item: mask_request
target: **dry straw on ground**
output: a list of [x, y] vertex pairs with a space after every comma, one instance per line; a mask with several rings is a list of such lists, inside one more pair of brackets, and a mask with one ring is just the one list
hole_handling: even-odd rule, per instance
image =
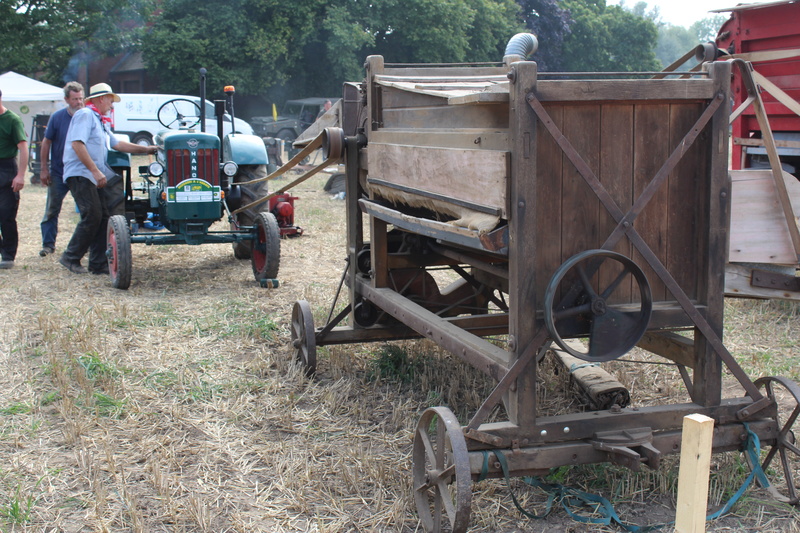
[[[0, 366], [0, 527], [3, 531], [268, 532], [419, 531], [410, 486], [412, 434], [420, 412], [430, 405], [449, 404], [457, 413], [475, 408], [489, 383], [427, 342], [406, 342], [395, 346], [416, 368], [407, 380], [375, 365], [385, 347], [366, 344], [320, 349], [320, 375], [311, 381], [288, 360], [288, 322], [294, 301], [303, 298], [311, 302], [317, 322], [326, 316], [344, 264], [344, 204], [322, 192], [323, 176], [302, 184], [297, 190], [297, 222], [306, 229], [302, 237], [283, 241], [279, 289], [261, 289], [252, 277], [249, 262], [234, 260], [230, 245], [176, 246], [133, 245], [133, 280], [129, 291], [114, 290], [105, 277], [71, 274], [56, 262], [57, 256], [39, 258], [39, 222], [44, 209], [45, 190], [29, 185], [23, 190], [19, 219], [22, 240], [15, 269], [0, 273]], [[799, 307], [735, 301], [728, 305], [730, 320], [725, 339], [755, 373], [779, 361], [786, 374], [798, 380]], [[564, 474], [574, 486], [596, 487], [611, 498], [625, 520], [641, 524], [669, 520], [675, 488], [676, 462], [656, 472], [634, 476], [619, 469], [594, 468]], [[474, 484], [473, 531], [581, 531], [613, 529], [577, 524], [558, 508], [547, 520], [529, 521], [515, 509], [504, 481], [490, 481]], [[798, 531], [796, 512], [769, 502], [752, 490], [731, 516], [709, 525], [709, 531]], [[644, 402], [681, 392], [677, 372], [666, 368], [658, 379], [642, 378], [639, 367], [615, 363], [636, 401]], [[514, 479], [511, 484], [522, 502], [541, 511], [546, 497]], [[77, 218], [69, 198], [62, 214], [58, 251], [65, 247]], [[554, 381], [541, 398], [558, 406], [570, 403]], [[735, 458], [718, 458], [718, 469], [738, 462]]]

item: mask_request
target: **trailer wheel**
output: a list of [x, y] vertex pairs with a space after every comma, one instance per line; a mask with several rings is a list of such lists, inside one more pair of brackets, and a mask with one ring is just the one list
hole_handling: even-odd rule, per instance
[[127, 290], [131, 282], [132, 262], [130, 231], [126, 218], [122, 215], [115, 215], [109, 218], [107, 229], [107, 249], [106, 253], [109, 267], [109, 273], [113, 286], [118, 289]]
[[[800, 504], [800, 451], [794, 430], [800, 413], [800, 386], [787, 378], [770, 376], [760, 378], [755, 381], [756, 386], [764, 389], [764, 393], [776, 406], [775, 417], [778, 432], [774, 439], [765, 439], [766, 445], [762, 446], [760, 461], [766, 479], [758, 475], [754, 479], [778, 501], [795, 505]], [[746, 452], [747, 461], [752, 465], [754, 459]]]
[[309, 303], [305, 300], [299, 300], [295, 302], [292, 313], [291, 328], [291, 338], [293, 359], [301, 363], [304, 367], [306, 376], [311, 377], [316, 371], [316, 350], [315, 331], [313, 323], [313, 317]]
[[[264, 181], [254, 184], [247, 183], [257, 179], [265, 178], [268, 174], [266, 165], [241, 165], [232, 182], [240, 186], [243, 207], [268, 195], [268, 182]], [[260, 212], [269, 212], [269, 202], [267, 201], [234, 215], [236, 224], [231, 223], [231, 229], [235, 231], [242, 226], [254, 226], [256, 218]], [[250, 252], [251, 242], [234, 242], [233, 249], [235, 258], [243, 260], [251, 257]]]
[[262, 212], [256, 217], [253, 232], [251, 255], [251, 264], [255, 279], [259, 282], [263, 279], [277, 279], [280, 261], [280, 231], [277, 221], [272, 213], [266, 213]]
[[471, 472], [466, 442], [460, 424], [451, 410], [446, 407], [439, 406], [426, 409], [418, 422], [414, 437], [413, 452], [413, 487], [414, 497], [421, 523], [426, 531], [442, 531], [442, 525], [449, 523], [452, 533], [466, 532], [469, 524], [471, 503]]
[[[574, 256], [561, 265], [552, 278], [545, 291], [544, 316], [546, 326], [553, 340], [566, 352], [583, 360], [597, 362], [612, 360], [625, 354], [636, 345], [646, 331], [652, 311], [652, 298], [649, 284], [643, 272], [633, 261], [619, 253], [603, 250], [587, 250]], [[588, 350], [584, 353], [571, 347], [563, 340], [570, 337], [588, 337]], [[609, 299], [624, 291], [632, 291], [623, 300], [628, 304], [624, 310], [620, 310], [609, 304]]]

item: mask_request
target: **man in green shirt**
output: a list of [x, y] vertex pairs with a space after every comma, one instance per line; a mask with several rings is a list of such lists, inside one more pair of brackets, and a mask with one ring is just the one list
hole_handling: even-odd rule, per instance
[[19, 240], [16, 219], [20, 197], [19, 192], [24, 186], [24, 176], [28, 163], [28, 144], [22, 121], [17, 115], [2, 105], [2, 91], [0, 90], [0, 263], [0, 269], [8, 269], [13, 268]]

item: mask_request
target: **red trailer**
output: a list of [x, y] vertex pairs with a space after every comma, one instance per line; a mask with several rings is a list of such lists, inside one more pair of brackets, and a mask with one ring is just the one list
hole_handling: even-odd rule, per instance
[[[721, 26], [716, 39], [716, 45], [720, 50], [752, 62], [758, 84], [764, 89], [761, 95], [784, 169], [798, 177], [800, 173], [800, 118], [798, 114], [800, 94], [800, 3], [794, 0], [785, 0], [758, 4], [746, 4], [719, 10], [715, 12], [731, 12], [730, 19]], [[752, 105], [731, 125], [733, 138], [732, 169], [737, 170], [744, 168], [769, 168], [769, 163], [762, 139], [762, 130]], [[732, 85], [732, 94], [734, 109], [747, 100], [748, 92], [739, 71], [735, 69]], [[792, 102], [774, 90], [770, 83], [795, 102]]]

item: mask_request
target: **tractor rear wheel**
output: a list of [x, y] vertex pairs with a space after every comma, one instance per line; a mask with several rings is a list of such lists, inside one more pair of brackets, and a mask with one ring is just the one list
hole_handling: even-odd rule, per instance
[[109, 273], [113, 286], [118, 289], [127, 290], [131, 282], [132, 264], [131, 243], [129, 227], [126, 218], [122, 215], [115, 215], [109, 218], [107, 229], [107, 249], [106, 254], [108, 259]]
[[[233, 179], [233, 183], [240, 185], [243, 207], [268, 195], [268, 182], [264, 181], [254, 184], [248, 184], [248, 182], [268, 176], [266, 165], [242, 165]], [[235, 231], [242, 226], [253, 226], [259, 213], [264, 212], [269, 212], [269, 202], [267, 201], [234, 215], [236, 224], [232, 224], [231, 229]], [[234, 256], [238, 259], [247, 259], [251, 257], [251, 242], [235, 242], [233, 246]]]
[[278, 275], [280, 260], [280, 230], [275, 216], [271, 213], [260, 212], [256, 218], [251, 252], [251, 264], [255, 279], [259, 282], [264, 279], [275, 279]]

